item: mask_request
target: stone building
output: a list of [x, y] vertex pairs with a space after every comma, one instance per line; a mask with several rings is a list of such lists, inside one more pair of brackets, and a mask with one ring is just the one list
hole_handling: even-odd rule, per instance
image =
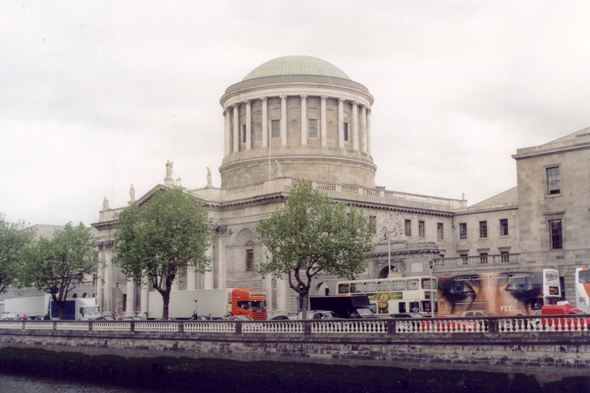
[[[513, 157], [517, 160], [518, 186], [468, 208], [467, 201], [392, 191], [375, 185], [376, 166], [371, 156], [371, 143], [380, 136], [371, 129], [371, 107], [374, 100], [366, 87], [352, 80], [340, 69], [320, 59], [303, 56], [288, 56], [269, 61], [256, 68], [240, 82], [230, 86], [220, 99], [224, 118], [224, 158], [220, 170], [222, 183], [220, 188], [212, 186], [209, 176], [206, 187], [187, 190], [204, 201], [217, 225], [217, 237], [209, 251], [213, 261], [212, 271], [202, 275], [190, 271], [184, 272], [175, 284], [174, 290], [245, 287], [267, 291], [270, 315], [296, 311], [297, 298], [285, 281], [260, 277], [255, 268], [264, 258], [263, 246], [253, 235], [255, 225], [276, 209], [281, 208], [296, 179], [311, 179], [315, 187], [340, 202], [361, 207], [375, 224], [374, 251], [369, 267], [362, 277], [387, 277], [391, 270], [402, 276], [430, 274], [429, 262], [435, 260], [434, 275], [484, 271], [507, 271], [546, 267], [557, 268], [566, 283], [572, 284], [574, 267], [588, 265], [590, 230], [589, 203], [590, 181], [590, 133], [582, 131], [548, 144], [519, 150]], [[124, 311], [129, 314], [147, 311], [148, 287], [138, 288], [124, 277], [112, 263], [114, 237], [118, 212], [126, 207], [109, 209], [107, 202], [94, 226], [100, 233], [99, 251], [102, 262], [97, 287], [97, 296], [105, 312]], [[314, 288], [316, 294], [335, 293], [336, 277], [321, 277]], [[167, 163], [165, 180], [133, 203], [140, 204], [154, 192], [173, 184], [172, 163]], [[566, 285], [565, 296], [572, 301], [573, 289]]]

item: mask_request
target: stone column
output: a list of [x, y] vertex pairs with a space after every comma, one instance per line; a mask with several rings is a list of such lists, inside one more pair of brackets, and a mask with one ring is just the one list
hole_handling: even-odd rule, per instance
[[126, 316], [134, 316], [135, 314], [135, 284], [133, 280], [129, 280], [127, 281], [126, 290]]
[[188, 265], [187, 270], [187, 290], [196, 290], [197, 288], [197, 274], [194, 267]]
[[276, 315], [272, 306], [273, 304], [272, 281], [272, 276], [268, 276], [262, 280], [262, 288], [265, 293], [266, 293], [267, 311], [267, 315], [268, 319], [270, 319]]
[[[210, 270], [206, 271], [204, 275], [204, 289], [214, 289], [214, 272], [213, 267], [211, 264]], [[207, 249], [206, 254], [207, 257], [212, 258], [213, 251], [212, 246]]]
[[231, 134], [230, 117], [229, 108], [228, 108], [223, 112], [224, 118], [224, 124], [225, 130], [224, 137], [225, 135], [224, 144], [224, 148], [225, 156], [227, 156], [232, 153], [231, 152]]
[[145, 275], [142, 279], [142, 283], [140, 300], [141, 314], [140, 316], [145, 318], [147, 314], [149, 311], [149, 283], [148, 279]]
[[323, 147], [327, 146], [327, 129], [326, 108], [326, 100], [329, 96], [323, 95], [321, 97], [321, 146]]
[[287, 95], [282, 95], [280, 96], [281, 100], [281, 117], [280, 124], [281, 142], [281, 146], [287, 146], [287, 107], [286, 105]]
[[98, 252], [99, 264], [97, 273], [96, 286], [96, 295], [97, 303], [101, 312], [103, 311], [103, 290], [104, 268], [104, 246], [101, 242], [99, 245], [99, 254]]
[[339, 148], [343, 149], [344, 147], [344, 121], [343, 102], [346, 101], [342, 98], [338, 98], [338, 128], [339, 134], [338, 132], [339, 142]]
[[263, 97], [259, 99], [262, 101], [262, 121], [261, 119], [262, 127], [262, 147], [267, 149], [268, 145], [268, 124], [267, 97]]
[[276, 282], [276, 288], [277, 304], [277, 308], [276, 312], [279, 313], [285, 313], [287, 312], [286, 307], [286, 280], [284, 279], [278, 279], [277, 277]]
[[112, 296], [112, 268], [111, 264], [112, 254], [112, 244], [106, 244], [105, 254], [104, 275], [105, 280], [104, 287], [104, 307], [103, 312], [108, 315], [113, 311]]
[[358, 116], [358, 102], [354, 101], [353, 100], [352, 107], [352, 132], [353, 150], [358, 151], [359, 149], [359, 137]]
[[363, 153], [367, 153], [367, 109], [365, 105], [362, 105], [361, 108], [361, 150]]
[[306, 101], [307, 95], [302, 95], [300, 96], [301, 100], [301, 145], [306, 147], [307, 143], [307, 126], [308, 126], [307, 122]]
[[239, 105], [235, 104], [233, 107], [233, 113], [234, 117], [233, 122], [233, 152], [235, 153], [239, 152], [239, 146], [240, 142], [239, 135]]
[[370, 120], [371, 116], [371, 109], [369, 108], [367, 108], [367, 119], [366, 117], [367, 125], [367, 152], [370, 156], [371, 152], [371, 124]]
[[173, 282], [172, 283], [172, 291], [179, 291], [180, 289], [180, 284], [179, 286], [180, 279], [178, 271], [177, 270], [177, 274]]
[[251, 150], [252, 146], [251, 129], [251, 104], [250, 100], [245, 100], [244, 102], [246, 105], [246, 150]]
[[217, 283], [219, 288], [226, 288], [226, 274], [225, 251], [225, 245], [227, 233], [227, 227], [220, 225], [217, 229], [218, 237], [217, 235], [216, 242], [217, 259], [218, 269], [218, 279]]

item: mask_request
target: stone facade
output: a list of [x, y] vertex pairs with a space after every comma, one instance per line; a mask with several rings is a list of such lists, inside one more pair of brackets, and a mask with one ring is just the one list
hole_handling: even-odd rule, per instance
[[[245, 80], [229, 87], [221, 99], [224, 115], [224, 158], [221, 166], [222, 186], [189, 190], [205, 202], [218, 226], [218, 236], [209, 252], [213, 258], [213, 271], [202, 275], [186, 272], [175, 285], [175, 290], [247, 286], [267, 292], [270, 315], [296, 311], [298, 302], [294, 292], [284, 280], [264, 279], [256, 273], [256, 266], [264, 260], [264, 248], [253, 235], [256, 225], [273, 211], [284, 206], [285, 198], [298, 178], [312, 179], [314, 187], [340, 202], [362, 208], [376, 223], [373, 257], [367, 271], [358, 278], [387, 277], [390, 259], [393, 271], [403, 276], [430, 275], [430, 261], [435, 260], [434, 275], [557, 268], [565, 283], [565, 298], [575, 303], [572, 285], [574, 267], [590, 265], [590, 218], [588, 200], [590, 189], [590, 135], [585, 130], [545, 145], [519, 150], [514, 157], [517, 161], [518, 186], [468, 208], [467, 201], [398, 192], [375, 186], [374, 179], [376, 168], [371, 156], [371, 142], [374, 138], [370, 125], [372, 97], [366, 87], [341, 76], [333, 77], [307, 70], [305, 75], [273, 75]], [[147, 288], [138, 289], [126, 280], [111, 263], [118, 208], [101, 210], [99, 222], [93, 225], [100, 231], [100, 255], [103, 261], [97, 293], [105, 312], [126, 309], [128, 313], [147, 310]], [[550, 249], [549, 220], [563, 219], [563, 249]], [[560, 167], [560, 191], [559, 195], [547, 195], [547, 167]], [[320, 276], [311, 294], [335, 293], [337, 278]], [[390, 243], [382, 238], [382, 227], [393, 224], [396, 228]], [[255, 270], [246, 270], [246, 253], [249, 249], [254, 253]], [[309, 119], [317, 120], [317, 136], [309, 136]], [[166, 186], [158, 185], [136, 201], [140, 204], [153, 192]], [[348, 139], [343, 134], [343, 123], [350, 125]], [[272, 138], [273, 120], [277, 134]], [[485, 223], [485, 237], [479, 226]], [[465, 237], [461, 228], [466, 225]], [[123, 294], [127, 303], [123, 307]]]

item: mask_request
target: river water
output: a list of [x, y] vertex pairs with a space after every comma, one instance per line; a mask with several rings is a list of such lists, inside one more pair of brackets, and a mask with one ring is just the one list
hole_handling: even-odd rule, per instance
[[128, 388], [99, 385], [87, 383], [71, 382], [32, 376], [21, 376], [0, 374], [0, 393], [26, 393], [30, 392], [41, 393], [124, 393], [151, 392], [156, 392], [162, 390], [146, 390], [146, 388]]

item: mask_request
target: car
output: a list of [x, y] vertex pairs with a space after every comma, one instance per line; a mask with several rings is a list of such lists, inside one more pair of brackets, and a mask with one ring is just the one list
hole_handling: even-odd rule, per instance
[[253, 321], [254, 319], [248, 316], [244, 315], [232, 315], [228, 317], [227, 320], [234, 321]]
[[468, 311], [464, 311], [461, 315], [461, 317], [492, 317], [496, 316], [495, 314], [487, 311], [479, 310], [470, 310]]
[[278, 315], [274, 317], [271, 319], [277, 321], [297, 320], [297, 315]]
[[96, 318], [95, 321], [115, 321], [115, 318], [111, 316], [103, 316]]
[[[339, 319], [338, 315], [332, 311], [322, 310], [311, 310], [313, 311], [308, 311], [307, 318], [308, 319], [313, 319], [317, 320], [319, 319], [323, 320], [330, 319]], [[302, 320], [303, 315], [301, 311], [297, 316], [297, 320]]]
[[426, 317], [422, 314], [415, 312], [408, 312], [406, 313], [402, 313], [390, 314], [390, 317], [393, 318], [397, 319], [402, 318], [424, 318]]
[[125, 321], [145, 321], [145, 319], [141, 317], [137, 316], [126, 316], [128, 317], [124, 317], [118, 318], [118, 320]]

